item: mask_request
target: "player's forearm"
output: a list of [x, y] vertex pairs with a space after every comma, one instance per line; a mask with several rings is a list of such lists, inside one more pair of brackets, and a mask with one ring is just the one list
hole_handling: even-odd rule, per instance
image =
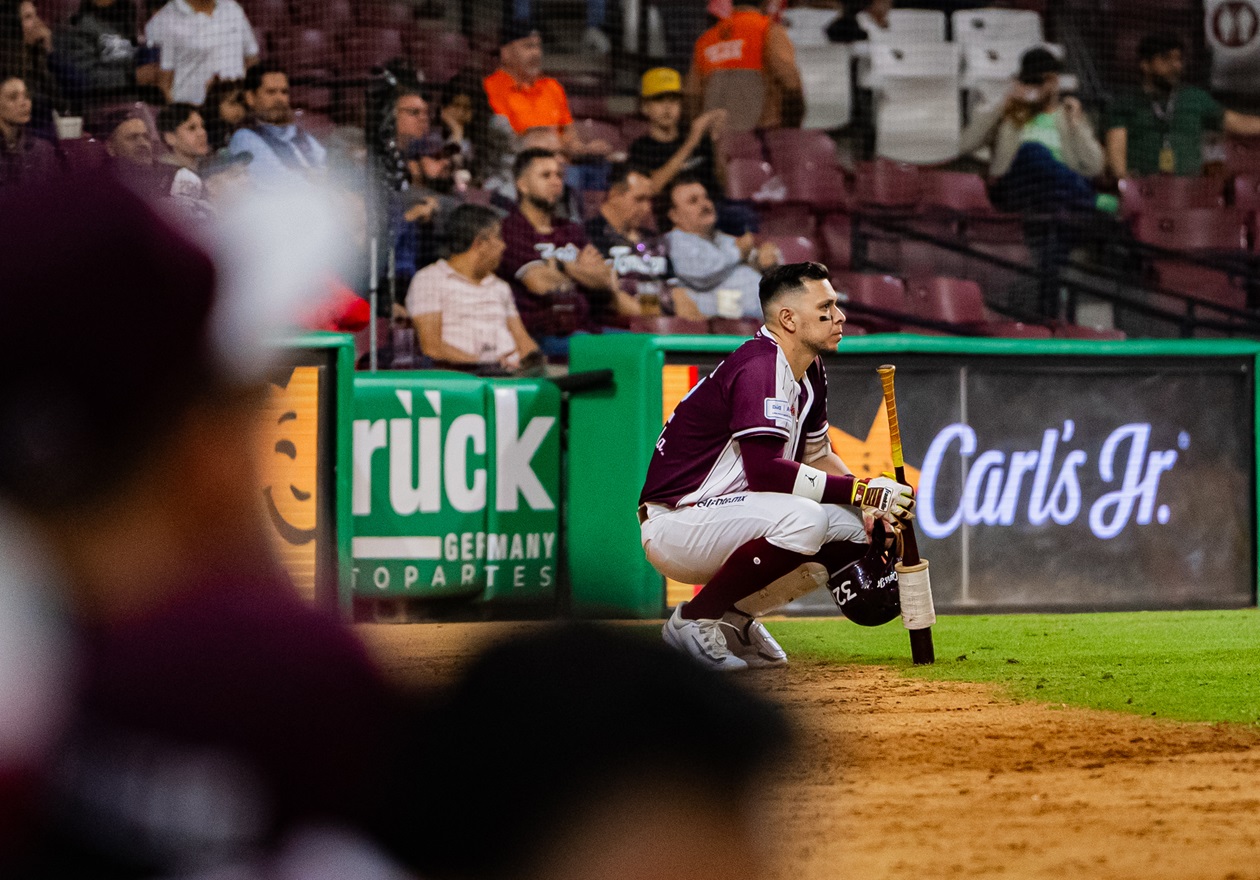
[[854, 505], [856, 481], [851, 475], [831, 474], [816, 466], [806, 465], [782, 457], [782, 441], [769, 437], [754, 437], [741, 441], [741, 452], [750, 490], [756, 492], [773, 492], [801, 495], [823, 503]]

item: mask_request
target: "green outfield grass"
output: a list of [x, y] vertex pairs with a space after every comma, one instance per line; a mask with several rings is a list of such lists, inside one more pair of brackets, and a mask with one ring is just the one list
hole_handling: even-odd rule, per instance
[[937, 663], [929, 667], [912, 667], [907, 634], [898, 621], [878, 628], [862, 628], [844, 620], [789, 620], [771, 623], [772, 632], [790, 654], [801, 659], [903, 666], [908, 674], [930, 679], [998, 683], [1013, 698], [1067, 704], [1182, 720], [1260, 723], [1260, 610], [1116, 613], [1064, 615], [942, 616], [934, 630]]

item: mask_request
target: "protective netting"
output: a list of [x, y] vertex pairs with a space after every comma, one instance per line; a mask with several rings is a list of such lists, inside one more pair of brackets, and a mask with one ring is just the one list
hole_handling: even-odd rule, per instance
[[[741, 5], [637, 0], [458, 2], [390, 0], [4, 0], [0, 7], [1, 181], [114, 161], [154, 166], [153, 191], [212, 209], [216, 193], [289, 175], [338, 174], [351, 212], [364, 214], [360, 270], [343, 285], [362, 298], [377, 290], [379, 316], [398, 319], [377, 341], [398, 364], [465, 363], [490, 372], [536, 365], [532, 345], [561, 360], [571, 333], [612, 327], [674, 332], [742, 332], [757, 323], [756, 280], [775, 261], [822, 260], [847, 307], [850, 333], [889, 331], [1099, 339], [1145, 336], [1254, 334], [1257, 330], [1256, 210], [1260, 203], [1260, 118], [1249, 113], [1260, 94], [1260, 1], [1017, 2], [982, 8], [959, 2]], [[492, 214], [456, 209], [467, 203], [496, 211], [506, 249], [494, 272], [511, 287], [461, 311], [441, 260], [487, 240]], [[422, 313], [447, 316], [431, 340], [412, 335]], [[508, 322], [489, 331], [476, 325], [486, 309]]]

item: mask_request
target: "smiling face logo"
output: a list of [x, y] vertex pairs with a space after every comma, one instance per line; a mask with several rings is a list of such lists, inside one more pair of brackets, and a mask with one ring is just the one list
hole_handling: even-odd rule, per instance
[[270, 398], [263, 411], [262, 451], [263, 475], [262, 496], [281, 559], [299, 588], [314, 591], [317, 536], [318, 480], [319, 367], [298, 367], [273, 381]]

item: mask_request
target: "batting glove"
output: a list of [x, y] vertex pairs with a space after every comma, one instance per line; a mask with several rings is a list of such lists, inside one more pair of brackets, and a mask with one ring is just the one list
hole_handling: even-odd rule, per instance
[[853, 504], [878, 517], [885, 518], [909, 519], [913, 517], [913, 509], [915, 504], [913, 489], [888, 477], [877, 477], [867, 481], [857, 480], [854, 484]]

